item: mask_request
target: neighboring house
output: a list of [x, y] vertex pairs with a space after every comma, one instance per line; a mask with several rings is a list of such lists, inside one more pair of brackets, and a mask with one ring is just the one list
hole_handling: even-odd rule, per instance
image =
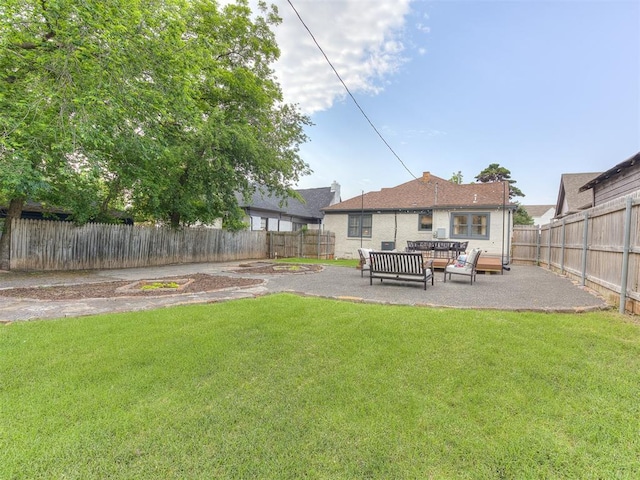
[[[46, 207], [39, 203], [28, 201], [24, 203], [21, 214], [21, 219], [33, 219], [42, 220], [40, 219], [66, 221], [71, 216], [70, 212], [54, 207]], [[0, 206], [0, 218], [5, 218], [7, 214], [8, 206]]]
[[[23, 206], [20, 219], [50, 220], [59, 221], [71, 221], [72, 215], [70, 211], [61, 209], [56, 207], [46, 206], [38, 202], [26, 201]], [[112, 212], [111, 214], [114, 219], [119, 219], [119, 222], [128, 225], [133, 225], [133, 219], [124, 212]], [[6, 218], [7, 214], [8, 206], [0, 206], [0, 219]]]
[[469, 248], [481, 248], [485, 254], [497, 256], [508, 255], [511, 226], [511, 216], [517, 205], [509, 203], [507, 182], [464, 184], [456, 184], [425, 172], [422, 177], [397, 186], [363, 194], [324, 209], [324, 228], [335, 233], [335, 255], [339, 258], [358, 258], [357, 248], [390, 249], [405, 250], [408, 241], [439, 239], [449, 241], [469, 241]]
[[580, 193], [590, 194], [593, 206], [600, 205], [609, 201], [629, 194], [640, 190], [640, 152], [630, 158], [601, 174], [586, 183], [579, 188]]
[[551, 222], [555, 215], [555, 205], [522, 205], [522, 209], [523, 207], [531, 218], [532, 217], [534, 222], [533, 225], [545, 225], [551, 223]]
[[251, 230], [284, 231], [297, 231], [303, 228], [314, 229], [322, 229], [324, 214], [322, 209], [336, 203], [340, 202], [340, 185], [334, 181], [330, 187], [326, 187], [295, 190], [304, 199], [303, 203], [294, 198], [282, 198], [260, 189], [256, 189], [251, 199], [247, 203], [240, 195], [238, 199], [240, 207], [244, 210], [246, 215], [245, 220]]
[[580, 188], [587, 183], [599, 176], [600, 172], [594, 173], [566, 173], [561, 175], [560, 187], [557, 201], [555, 209], [556, 213], [554, 219], [558, 219], [571, 214], [593, 207], [593, 197], [590, 192], [580, 191]]

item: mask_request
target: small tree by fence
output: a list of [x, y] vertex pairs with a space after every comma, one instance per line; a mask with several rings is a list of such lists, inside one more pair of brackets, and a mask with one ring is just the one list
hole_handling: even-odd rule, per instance
[[295, 257], [325, 259], [333, 259], [335, 250], [335, 234], [331, 232], [324, 232], [313, 230], [311, 231], [285, 232], [269, 232], [269, 246], [270, 258], [288, 258]]
[[67, 222], [17, 219], [12, 225], [11, 248], [11, 270], [72, 270], [122, 268], [152, 266], [180, 263], [216, 262], [263, 258], [268, 258], [267, 233], [262, 231], [245, 231], [234, 233], [219, 229], [197, 228], [187, 228], [180, 230], [147, 226], [88, 224], [79, 227]]
[[540, 265], [566, 275], [602, 294], [615, 303], [619, 303], [621, 312], [640, 314], [640, 191], [633, 194], [567, 217], [542, 227], [514, 226], [513, 249], [512, 258], [514, 264], [531, 264]]

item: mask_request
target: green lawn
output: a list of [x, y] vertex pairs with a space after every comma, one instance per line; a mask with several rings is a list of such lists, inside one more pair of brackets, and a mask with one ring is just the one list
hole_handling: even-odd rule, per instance
[[0, 479], [175, 478], [328, 478], [332, 479], [515, 478], [640, 479], [640, 327], [613, 313], [547, 314], [378, 306], [275, 294], [255, 299], [134, 313], [0, 325]]
[[282, 263], [316, 264], [349, 267], [353, 268], [357, 267], [359, 263], [359, 259], [323, 259], [303, 258], [297, 257], [295, 258], [281, 258], [274, 260], [275, 262]]

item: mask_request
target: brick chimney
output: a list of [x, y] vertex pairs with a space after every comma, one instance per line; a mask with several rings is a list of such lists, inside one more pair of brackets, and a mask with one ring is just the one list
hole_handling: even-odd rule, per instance
[[430, 181], [431, 177], [431, 176], [430, 172], [423, 172], [422, 179], [422, 180], [424, 183], [428, 183]]

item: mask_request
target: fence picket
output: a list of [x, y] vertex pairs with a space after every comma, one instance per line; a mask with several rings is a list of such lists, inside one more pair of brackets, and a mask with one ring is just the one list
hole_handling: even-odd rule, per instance
[[78, 227], [68, 222], [46, 220], [18, 219], [12, 223], [11, 254], [11, 270], [67, 270], [125, 268], [176, 263], [211, 262], [268, 257], [266, 232], [257, 231], [229, 232], [220, 229], [188, 228], [178, 231], [153, 226], [90, 224]]
[[[588, 210], [565, 217], [562, 221], [554, 222], [541, 227], [515, 226], [513, 233], [513, 264], [536, 264], [558, 271], [604, 295], [614, 304], [622, 295], [622, 273], [627, 271], [626, 280], [626, 305], [622, 309], [640, 315], [640, 191], [631, 195], [614, 200]], [[628, 256], [624, 257], [624, 244], [623, 233], [629, 226], [630, 238]], [[631, 203], [630, 224], [627, 226], [626, 211], [628, 199]], [[536, 238], [534, 247], [534, 234]]]

